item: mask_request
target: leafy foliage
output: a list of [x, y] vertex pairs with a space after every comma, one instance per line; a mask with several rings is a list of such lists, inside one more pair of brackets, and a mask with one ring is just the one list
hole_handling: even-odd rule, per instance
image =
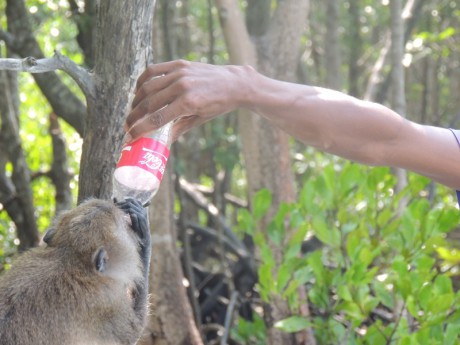
[[[442, 203], [444, 190], [431, 204], [424, 195], [429, 180], [411, 174], [409, 187], [394, 195], [395, 180], [386, 168], [366, 168], [350, 162], [341, 165], [327, 164], [319, 174], [311, 176], [303, 186], [298, 202], [281, 206], [264, 233], [257, 229], [257, 223], [265, 213], [272, 199], [268, 190], [260, 190], [254, 200], [254, 210], [252, 215], [245, 211], [240, 214], [240, 219], [249, 233], [253, 233], [256, 245], [260, 252], [258, 291], [263, 300], [268, 303], [276, 296], [288, 300], [292, 310], [299, 311], [301, 305], [307, 302], [299, 299], [298, 288], [306, 288], [312, 316], [307, 318], [299, 314], [277, 322], [275, 326], [287, 332], [296, 332], [312, 326], [319, 344], [455, 344], [459, 339], [459, 311], [457, 306], [460, 295], [453, 287], [453, 266], [459, 261], [457, 253], [446, 239], [446, 234], [457, 226], [460, 216], [453, 201], [448, 204]], [[320, 249], [306, 253], [301, 252], [302, 241], [314, 235], [325, 245]], [[270, 249], [274, 245], [282, 249], [284, 256], [280, 259], [274, 258]], [[400, 203], [409, 200], [400, 212]]]
[[[292, 152], [296, 159], [294, 167], [299, 177], [301, 189], [296, 204], [282, 204], [265, 231], [257, 228], [271, 203], [271, 194], [264, 189], [253, 199], [254, 211], [240, 210], [237, 225], [253, 238], [260, 256], [258, 291], [263, 300], [269, 304], [275, 296], [286, 299], [296, 313], [308, 301], [312, 315], [309, 319], [299, 314], [277, 322], [275, 326], [288, 332], [294, 332], [312, 326], [319, 344], [454, 344], [458, 342], [459, 314], [457, 308], [458, 294], [455, 282], [460, 253], [446, 237], [451, 229], [457, 225], [459, 216], [451, 192], [439, 187], [433, 192], [428, 180], [416, 175], [410, 175], [410, 184], [402, 193], [394, 195], [395, 179], [388, 168], [372, 169], [330, 158], [309, 149], [304, 152]], [[451, 115], [458, 113], [458, 104], [451, 94], [455, 87], [455, 74], [458, 69], [458, 22], [460, 18], [458, 2], [451, 0], [427, 1], [423, 19], [418, 22], [407, 44], [408, 112], [415, 120], [447, 126], [454, 122]], [[177, 1], [175, 11], [173, 38], [180, 41], [177, 57], [223, 64], [229, 60], [220, 31], [215, 6], [208, 12], [209, 1], [197, 0], [189, 2]], [[30, 170], [36, 175], [49, 169], [52, 161], [48, 122], [50, 107], [37, 88], [31, 76], [20, 73], [20, 123], [22, 143]], [[362, 90], [383, 44], [382, 34], [388, 27], [388, 1], [357, 1], [359, 8], [362, 45], [358, 50], [351, 28], [356, 24], [349, 20], [349, 1], [341, 2], [340, 27], [340, 45], [345, 56], [355, 49], [360, 51], [360, 73], [349, 78], [358, 79]], [[55, 0], [27, 0], [26, 4], [31, 14], [36, 37], [46, 56], [51, 56], [56, 48], [78, 64], [84, 60], [76, 41], [77, 27], [71, 19], [68, 2]], [[201, 133], [198, 151], [212, 155], [216, 171], [226, 170], [233, 176], [228, 191], [242, 198], [247, 194], [244, 167], [240, 163], [237, 127], [222, 117], [205, 125]], [[323, 1], [311, 1], [312, 8], [308, 31], [303, 42], [305, 49], [300, 65], [309, 69], [309, 82], [323, 84], [325, 72], [323, 53], [326, 13]], [[39, 230], [45, 230], [54, 215], [54, 191], [47, 177], [42, 176], [32, 181]], [[266, 344], [266, 328], [262, 316], [255, 314], [252, 322], [240, 318], [232, 332], [232, 339], [247, 344]], [[6, 266], [17, 244], [14, 224], [3, 210], [0, 214], [0, 261]], [[75, 175], [71, 187], [76, 194], [81, 145], [81, 138], [67, 125], [60, 121], [68, 146], [70, 165]], [[314, 235], [325, 246], [313, 252], [303, 252], [303, 244]], [[212, 186], [214, 181], [205, 164], [198, 170], [199, 179], [205, 186]], [[180, 174], [196, 163], [177, 159]], [[69, 77], [60, 73], [65, 83], [77, 94], [81, 93]], [[274, 245], [283, 249], [283, 258], [274, 258], [271, 249]], [[210, 222], [205, 211], [199, 211], [199, 220], [203, 225]], [[301, 300], [297, 291], [306, 288], [308, 300]], [[409, 198], [408, 206], [401, 212], [398, 202]], [[0, 16], [0, 25], [6, 29], [6, 16]], [[346, 76], [348, 61], [344, 58], [343, 71]], [[4, 13], [5, 2], [0, 2], [0, 13]], [[0, 49], [7, 50], [0, 40]], [[430, 78], [421, 77], [430, 71]], [[7, 173], [11, 173], [11, 167], [7, 165]], [[214, 33], [207, 32], [213, 25]]]

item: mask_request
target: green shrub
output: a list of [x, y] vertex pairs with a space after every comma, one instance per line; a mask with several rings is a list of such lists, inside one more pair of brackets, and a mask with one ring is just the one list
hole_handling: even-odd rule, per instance
[[[460, 337], [460, 312], [457, 307], [459, 294], [453, 287], [451, 276], [460, 260], [460, 256], [446, 239], [446, 234], [458, 225], [460, 216], [451, 197], [441, 188], [432, 202], [428, 201], [426, 190], [430, 180], [416, 175], [410, 175], [409, 186], [399, 193], [394, 193], [396, 180], [387, 168], [368, 168], [348, 162], [339, 168], [329, 163], [318, 176], [310, 176], [300, 193], [298, 203], [282, 205], [265, 230], [257, 232], [257, 223], [266, 213], [271, 203], [270, 193], [264, 189], [255, 196], [253, 214], [243, 210], [239, 215], [240, 224], [254, 239], [259, 255], [259, 279], [257, 288], [263, 301], [269, 303], [273, 297], [280, 296], [289, 302], [293, 314], [290, 318], [278, 321], [276, 326], [287, 332], [295, 332], [311, 326], [319, 344], [411, 344], [458, 344]], [[324, 245], [321, 249], [307, 253], [301, 253], [301, 245], [305, 238], [315, 235]], [[313, 316], [307, 319], [297, 315], [300, 305], [308, 302]], [[272, 253], [274, 245], [283, 250], [282, 264], [276, 265]], [[306, 288], [308, 301], [299, 300], [297, 289], [302, 286]]]

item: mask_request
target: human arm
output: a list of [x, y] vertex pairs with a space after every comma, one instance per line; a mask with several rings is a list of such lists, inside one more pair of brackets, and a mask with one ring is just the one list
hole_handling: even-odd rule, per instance
[[284, 82], [265, 77], [248, 66], [219, 66], [183, 61], [174, 61], [150, 66], [139, 79], [132, 110], [127, 119], [128, 134], [135, 138], [168, 122], [179, 118], [174, 127], [174, 137], [219, 115], [241, 107], [250, 109], [299, 140], [320, 150], [369, 165], [378, 165], [404, 168], [422, 174], [450, 187], [460, 189], [460, 152], [453, 134], [447, 129], [420, 125], [403, 118], [388, 108], [378, 104], [357, 99], [340, 92], [328, 89]]

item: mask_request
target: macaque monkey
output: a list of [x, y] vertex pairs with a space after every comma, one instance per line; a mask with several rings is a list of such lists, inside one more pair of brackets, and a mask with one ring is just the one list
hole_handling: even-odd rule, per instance
[[42, 239], [46, 244], [21, 254], [13, 263], [12, 268], [0, 277], [0, 345], [134, 345], [141, 335], [147, 314], [148, 278], [151, 251], [150, 234], [145, 210], [138, 201], [128, 200], [114, 204], [108, 201], [92, 199], [61, 215]]

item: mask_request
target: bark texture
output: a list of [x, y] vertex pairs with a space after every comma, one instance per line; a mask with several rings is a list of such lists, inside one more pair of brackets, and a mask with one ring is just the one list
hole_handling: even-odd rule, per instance
[[[280, 1], [269, 21], [265, 18], [258, 16], [270, 14], [270, 4], [265, 1], [254, 0], [248, 3], [247, 28], [244, 24], [241, 12], [236, 1], [232, 0], [218, 0], [216, 2], [230, 58], [231, 63], [241, 65], [250, 64], [266, 75], [275, 78], [290, 81], [294, 81], [298, 61], [300, 38], [306, 25], [307, 13], [309, 1]], [[246, 110], [241, 110], [238, 117], [239, 123], [238, 129], [240, 134], [248, 179], [249, 195], [251, 201], [253, 194], [263, 188], [271, 189], [273, 196], [273, 200], [270, 214], [267, 218], [272, 215], [282, 202], [292, 202], [295, 198], [294, 182], [292, 174], [288, 135], [279, 129], [274, 127], [264, 119]], [[274, 322], [285, 318], [291, 315], [288, 304], [280, 298], [274, 298], [266, 319], [269, 329], [269, 335], [268, 344], [314, 344], [314, 339], [309, 329], [298, 336], [281, 332], [273, 327]], [[282, 256], [279, 248], [273, 248], [273, 255], [278, 264]]]
[[[405, 42], [404, 37], [404, 22], [402, 16], [402, 0], [392, 0], [390, 5], [391, 15], [391, 49], [392, 71], [391, 77], [392, 83], [392, 108], [399, 114], [404, 117], [406, 116], [405, 83], [405, 70], [403, 63]], [[407, 172], [403, 169], [397, 168], [393, 170], [397, 177], [396, 192], [402, 191], [407, 185]], [[399, 212], [402, 213], [409, 200], [401, 200], [399, 206]]]
[[[123, 133], [123, 124], [130, 107], [131, 99], [137, 78], [152, 60], [151, 46], [153, 25], [154, 1], [120, 1], [100, 0], [97, 19], [98, 33], [96, 40], [94, 77], [96, 98], [87, 97], [88, 111], [85, 136], [83, 147], [79, 185], [79, 202], [93, 195], [100, 198], [110, 198], [112, 188], [111, 178], [121, 147]], [[160, 191], [156, 196], [151, 207], [150, 217], [153, 240], [151, 281], [152, 301], [150, 320], [144, 339], [144, 344], [202, 344], [194, 325], [182, 280], [182, 273], [176, 245], [173, 217], [173, 195], [170, 178], [165, 177]]]
[[[1, 122], [0, 135], [0, 202], [16, 225], [18, 240], [19, 238], [19, 250], [21, 251], [37, 245], [39, 241], [39, 235], [35, 217], [35, 211], [33, 205], [32, 191], [30, 185], [30, 173], [21, 144], [19, 133], [19, 106], [17, 98], [17, 74], [12, 72], [0, 71], [0, 116]], [[10, 178], [6, 173], [5, 166], [7, 162], [11, 162], [13, 170]]]
[[89, 197], [94, 196], [102, 198], [110, 198], [112, 185], [111, 178], [122, 143], [124, 119], [128, 112], [136, 80], [151, 59], [151, 51], [150, 46], [152, 29], [152, 17], [154, 2], [153, 1], [122, 2], [100, 1], [97, 19], [98, 27], [96, 42], [94, 77], [97, 99], [87, 96], [88, 113], [82, 154], [79, 184], [79, 202]]
[[341, 67], [342, 63], [341, 58], [341, 51], [339, 32], [339, 15], [341, 3], [335, 0], [326, 0], [326, 40], [325, 49], [326, 71], [326, 86], [333, 89], [340, 90], [342, 85], [342, 78]]
[[176, 245], [176, 238], [175, 225], [173, 217], [174, 211], [174, 197], [171, 174], [167, 173], [164, 177], [159, 191], [150, 207], [149, 218], [151, 222], [152, 238], [152, 256], [150, 288], [151, 292], [150, 301], [150, 314], [149, 321], [140, 345], [179, 345], [183, 344], [198, 345], [202, 344], [200, 336], [195, 326], [192, 312], [182, 280], [183, 275]]

